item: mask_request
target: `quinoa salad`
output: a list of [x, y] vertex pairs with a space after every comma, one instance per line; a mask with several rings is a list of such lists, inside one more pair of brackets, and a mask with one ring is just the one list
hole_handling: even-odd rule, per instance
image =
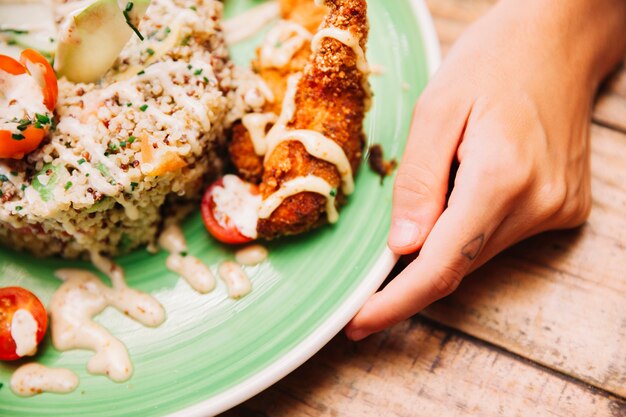
[[[99, 81], [91, 83], [70, 82], [62, 76], [58, 81], [58, 99], [54, 112], [33, 108], [27, 115], [4, 117], [24, 130], [31, 124], [49, 126], [49, 131], [39, 148], [20, 159], [0, 159], [0, 242], [11, 248], [28, 250], [39, 256], [58, 255], [67, 258], [75, 258], [95, 253], [111, 256], [123, 254], [140, 246], [153, 243], [167, 216], [183, 217], [191, 203], [196, 202], [207, 183], [222, 172], [221, 152], [228, 127], [243, 114], [261, 107], [265, 102], [256, 85], [256, 76], [231, 64], [221, 28], [222, 3], [214, 0], [153, 0], [136, 28], [143, 40], [135, 36], [126, 44], [113, 65]], [[59, 25], [70, 3], [56, 4]]]

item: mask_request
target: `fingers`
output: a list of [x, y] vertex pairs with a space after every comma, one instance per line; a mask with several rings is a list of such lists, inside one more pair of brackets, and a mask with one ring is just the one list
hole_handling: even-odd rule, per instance
[[414, 252], [420, 248], [435, 222], [442, 212], [445, 204], [450, 168], [469, 113], [469, 104], [456, 100], [444, 99], [442, 95], [429, 88], [420, 99], [416, 106], [408, 142], [394, 185], [392, 224], [388, 242], [391, 250], [399, 254], [406, 254]]
[[[448, 207], [437, 221], [425, 242], [418, 258], [401, 273], [386, 287], [371, 298], [346, 328], [346, 333], [351, 339], [358, 340], [406, 319], [435, 301], [449, 294], [456, 289], [461, 280], [480, 257], [486, 244], [505, 217], [505, 201], [500, 199], [495, 189], [481, 190], [481, 178], [475, 177], [463, 179], [457, 182]], [[460, 170], [459, 176], [468, 175]]]

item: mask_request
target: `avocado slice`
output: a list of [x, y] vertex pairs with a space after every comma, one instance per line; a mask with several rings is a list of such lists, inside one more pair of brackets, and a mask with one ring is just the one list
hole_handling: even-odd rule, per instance
[[61, 25], [59, 31], [57, 52], [55, 56], [55, 69], [59, 76], [66, 76], [70, 81], [90, 83], [98, 81], [112, 66], [123, 48], [132, 36], [142, 37], [137, 28], [139, 22], [144, 15], [151, 1], [149, 0], [115, 0], [96, 0], [94, 3], [69, 15]]

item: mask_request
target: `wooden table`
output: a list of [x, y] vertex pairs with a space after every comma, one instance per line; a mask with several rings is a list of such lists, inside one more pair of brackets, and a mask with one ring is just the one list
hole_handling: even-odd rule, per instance
[[[594, 208], [588, 223], [579, 230], [550, 233], [531, 239], [507, 251], [465, 280], [456, 293], [408, 321], [359, 343], [352, 343], [340, 334], [305, 365], [266, 391], [226, 414], [230, 416], [551, 416], [626, 416], [626, 71], [623, 67], [609, 81], [597, 100], [592, 131]], [[488, 10], [496, 0], [428, 0], [444, 53], [469, 24]]]

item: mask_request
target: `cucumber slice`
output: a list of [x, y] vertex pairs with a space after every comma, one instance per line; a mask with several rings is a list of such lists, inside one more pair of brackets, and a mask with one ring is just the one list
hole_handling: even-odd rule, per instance
[[138, 36], [136, 29], [139, 22], [144, 15], [149, 5], [150, 0], [134, 0], [126, 2], [122, 0], [118, 5], [118, 0], [98, 0], [83, 9], [77, 10], [68, 16], [60, 28], [57, 52], [55, 58], [55, 69], [59, 76], [66, 76], [70, 81], [90, 83], [98, 81], [112, 66], [123, 48], [132, 36]]
[[[53, 197], [53, 193], [54, 189], [59, 182], [62, 174], [60, 165], [47, 164], [37, 173], [36, 173], [32, 182], [32, 186], [40, 195], [42, 200], [46, 202], [50, 201]], [[44, 182], [44, 177], [46, 178]]]

